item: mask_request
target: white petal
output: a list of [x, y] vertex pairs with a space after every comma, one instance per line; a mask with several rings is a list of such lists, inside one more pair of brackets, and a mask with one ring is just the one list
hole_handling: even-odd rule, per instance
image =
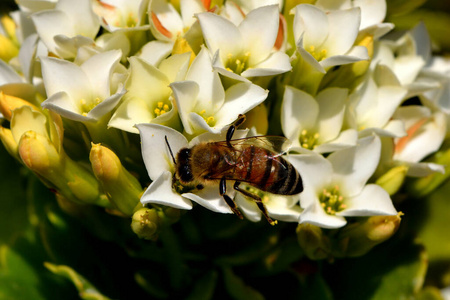
[[205, 8], [200, 0], [186, 0], [178, 2], [180, 3], [181, 18], [182, 17], [184, 27], [189, 27], [196, 21], [195, 14], [206, 11], [205, 10]]
[[357, 146], [337, 151], [329, 155], [327, 159], [330, 161], [333, 166], [334, 176], [333, 182], [339, 185], [344, 196], [353, 196], [359, 194], [366, 183], [377, 167], [380, 158], [381, 146], [381, 140], [376, 136], [370, 136], [358, 140]]
[[386, 215], [396, 215], [397, 213], [396, 209], [395, 209], [388, 193], [384, 189], [377, 185], [373, 184], [368, 184], [363, 189], [361, 193], [353, 197], [347, 198], [346, 197], [344, 201], [347, 206], [347, 208], [336, 214], [342, 216], [363, 216]]
[[[321, 63], [320, 63], [307, 51], [302, 47], [304, 46], [299, 46], [299, 44], [297, 44], [297, 49], [301, 56], [305, 61], [307, 63], [313, 67], [313, 69], [317, 71], [318, 72], [325, 74], [326, 72], [324, 68]], [[301, 37], [300, 42], [302, 39]]]
[[194, 111], [197, 101], [199, 91], [199, 87], [197, 83], [192, 81], [183, 81], [179, 82], [175, 82], [170, 85], [177, 105], [180, 118], [185, 130], [189, 134], [193, 134], [194, 130], [191, 125], [190, 120], [189, 114]]
[[406, 136], [407, 133], [406, 133], [405, 129], [404, 124], [402, 121], [398, 120], [391, 120], [382, 128], [378, 128], [374, 127], [365, 129], [359, 132], [358, 135], [360, 138], [368, 136], [375, 134], [381, 137], [401, 137]]
[[289, 196], [273, 195], [269, 195], [269, 201], [265, 203], [268, 211], [269, 216], [273, 217], [273, 218], [281, 221], [290, 222], [298, 222], [300, 215], [302, 211], [298, 203], [299, 199], [299, 196]]
[[253, 222], [257, 222], [261, 221], [262, 217], [262, 214], [260, 209], [259, 209], [254, 201], [248, 199], [238, 192], [235, 198], [236, 199], [234, 199], [239, 209], [247, 219]]
[[153, 113], [149, 111], [148, 106], [145, 100], [140, 98], [131, 98], [126, 100], [118, 107], [108, 123], [108, 127], [112, 127], [120, 129], [129, 132], [138, 134], [139, 132], [135, 125], [141, 123], [149, 123], [153, 118]]
[[59, 92], [64, 91], [73, 101], [77, 102], [83, 99], [87, 100], [92, 98], [92, 89], [90, 81], [80, 67], [70, 62], [60, 59], [45, 57], [41, 57], [41, 63], [43, 79], [48, 97], [49, 97]]
[[140, 200], [142, 204], [150, 203], [168, 206], [180, 209], [184, 209], [188, 210], [192, 209], [192, 202], [184, 198], [178, 194], [173, 191], [172, 186], [172, 174], [168, 171], [164, 171], [154, 182], [149, 186], [142, 196]]
[[[218, 184], [216, 185], [208, 186], [194, 194], [195, 193], [186, 193], [182, 194], [182, 196], [191, 200], [195, 202], [212, 211], [220, 213], [225, 213], [229, 214], [233, 213], [230, 208], [226, 203], [224, 199], [220, 196], [219, 192], [219, 188]], [[232, 190], [231, 186], [228, 186], [228, 190]]]
[[76, 121], [84, 122], [85, 121], [95, 121], [95, 119], [87, 116], [82, 115], [79, 108], [74, 104], [73, 100], [66, 92], [62, 91], [57, 93], [56, 93], [51, 96], [41, 104], [42, 107], [56, 112], [57, 113], [66, 118]]
[[[150, 15], [150, 19], [152, 19], [152, 14], [155, 14], [161, 24], [165, 29], [169, 31], [172, 36], [169, 38], [175, 39], [177, 34], [182, 32], [183, 28], [183, 23], [181, 17], [172, 4], [164, 0], [152, 0], [150, 4], [150, 8], [148, 14]], [[151, 21], [151, 25], [152, 32], [158, 39], [167, 40], [168, 37], [164, 36], [161, 32], [155, 29], [155, 25]]]
[[278, 34], [279, 18], [278, 5], [270, 5], [268, 6], [264, 6], [253, 10], [248, 13], [245, 18], [239, 26], [240, 31], [242, 36], [242, 40], [245, 44], [244, 49], [250, 52], [249, 63], [252, 66], [265, 60], [273, 48]]
[[316, 100], [309, 94], [303, 91], [290, 86], [286, 86], [283, 98], [281, 116], [282, 128], [286, 137], [298, 144], [298, 142], [301, 131], [305, 129], [310, 130], [315, 127], [319, 113], [319, 106]]
[[328, 153], [348, 148], [354, 146], [355, 146], [358, 138], [358, 133], [356, 130], [352, 129], [348, 129], [346, 130], [341, 132], [337, 138], [329, 142], [319, 145], [315, 148], [314, 147], [314, 152], [319, 153]]
[[220, 127], [229, 124], [235, 120], [239, 114], [243, 114], [247, 112], [261, 103], [266, 99], [268, 94], [268, 90], [265, 90], [258, 86], [254, 84], [243, 82], [235, 84], [226, 90], [225, 95], [225, 100], [223, 105], [221, 109], [217, 112], [215, 116], [217, 120], [215, 127]]
[[345, 103], [347, 99], [348, 93], [348, 89], [338, 88], [329, 88], [322, 91], [315, 97], [319, 105], [318, 126], [319, 139], [319, 143], [327, 142], [335, 139], [339, 134], [341, 130], [343, 122], [345, 107]]
[[360, 8], [352, 8], [352, 9], [332, 11], [328, 13], [329, 30], [328, 37], [322, 48], [327, 49], [327, 55], [332, 56], [344, 54], [350, 50], [354, 43], [359, 31], [361, 16]]
[[246, 77], [268, 76], [275, 75], [283, 73], [290, 71], [292, 67], [290, 63], [289, 56], [283, 52], [279, 51], [273, 53], [265, 60], [256, 65], [255, 65], [241, 73], [241, 76]]
[[[65, 12], [75, 30], [76, 35], [82, 35], [90, 38], [94, 38], [98, 32], [100, 25], [99, 17], [93, 12], [92, 5], [90, 0], [79, 0], [75, 2], [71, 0], [59, 0], [56, 6], [56, 9]], [[60, 23], [53, 23], [59, 25], [54, 27], [59, 27]]]
[[184, 80], [189, 67], [190, 61], [190, 53], [186, 52], [186, 53], [172, 55], [166, 59], [161, 62], [158, 68], [163, 74], [165, 74], [170, 82], [179, 81]]
[[309, 207], [302, 212], [299, 219], [299, 224], [306, 223], [310, 224], [323, 228], [331, 229], [338, 228], [345, 226], [347, 222], [344, 217], [334, 215], [330, 215], [326, 214], [322, 208], [318, 203], [318, 198], [317, 203], [313, 206]]
[[298, 44], [299, 39], [303, 36], [303, 41], [300, 46], [309, 48], [308, 47], [312, 46], [316, 47], [321, 46], [328, 36], [329, 30], [329, 23], [328, 18], [324, 11], [312, 5], [306, 4], [301, 4], [296, 6], [293, 30], [294, 28], [294, 35], [296, 43]]
[[173, 44], [171, 43], [154, 40], [149, 42], [142, 47], [138, 56], [143, 59], [151, 65], [158, 66], [160, 62], [168, 56], [169, 56], [173, 48]]
[[174, 168], [174, 164], [168, 147], [165, 140], [166, 136], [174, 157], [178, 153], [181, 148], [187, 147], [188, 143], [185, 137], [180, 133], [169, 127], [156, 124], [139, 124], [135, 126], [138, 128], [141, 137], [142, 151], [142, 156], [150, 178], [154, 180], [160, 176], [164, 171], [172, 171]]
[[241, 50], [244, 42], [239, 30], [233, 23], [222, 17], [209, 12], [205, 12], [197, 15], [203, 33], [204, 39], [209, 50], [213, 53], [220, 49], [220, 55], [222, 63], [226, 60], [228, 54], [237, 55], [241, 54]]
[[2, 60], [0, 58], [0, 86], [2, 86], [5, 84], [19, 82], [24, 82], [23, 78], [18, 75], [11, 66], [7, 64]]
[[344, 55], [339, 55], [331, 56], [321, 61], [320, 62], [321, 66], [326, 69], [335, 66], [348, 64], [363, 60], [367, 60], [371, 57], [368, 56], [367, 48], [362, 46], [354, 46], [350, 52]]
[[126, 89], [122, 89], [119, 93], [116, 93], [105, 99], [100, 103], [94, 107], [91, 111], [88, 112], [87, 116], [92, 118], [98, 120], [103, 116], [114, 109], [121, 99], [124, 94], [126, 93]]
[[110, 88], [110, 81], [112, 73], [121, 58], [122, 54], [120, 50], [112, 50], [110, 51], [104, 52], [93, 56], [86, 61], [80, 66], [81, 68], [87, 76], [93, 88], [93, 97], [98, 97], [102, 100], [110, 96], [111, 93]]
[[186, 76], [186, 80], [191, 80], [196, 82], [199, 86], [198, 99], [199, 104], [204, 105], [206, 110], [210, 110], [208, 106], [212, 106], [211, 110], [215, 111], [222, 106], [225, 97], [225, 93], [219, 76], [217, 72], [213, 71], [211, 60], [208, 51], [203, 47], [202, 50], [198, 53], [191, 66]]

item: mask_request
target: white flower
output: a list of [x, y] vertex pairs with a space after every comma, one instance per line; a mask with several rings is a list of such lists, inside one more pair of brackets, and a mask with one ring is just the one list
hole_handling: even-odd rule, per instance
[[103, 0], [94, 2], [94, 10], [101, 20], [103, 25], [110, 33], [119, 30], [139, 30], [148, 29], [149, 25], [142, 26], [146, 14], [146, 10], [148, 5], [148, 1], [142, 0]]
[[[165, 141], [166, 136], [174, 157], [183, 148], [190, 147], [200, 142], [215, 140], [225, 140], [226, 130], [219, 135], [215, 135], [208, 133], [198, 136], [189, 143], [182, 134], [168, 127], [156, 124], [139, 124], [135, 126], [139, 129], [141, 138], [143, 159], [148, 172], [149, 176], [153, 181], [142, 196], [141, 203], [146, 204], [150, 203], [157, 204], [183, 209], [191, 209], [193, 201], [215, 212], [224, 213], [233, 213], [219, 192], [219, 185], [215, 185], [207, 186], [200, 190], [184, 191], [181, 186], [178, 191], [173, 186], [172, 178], [175, 171], [175, 167], [168, 147]], [[227, 194], [233, 199], [235, 192], [231, 184], [227, 184]], [[247, 132], [238, 130], [235, 135], [242, 138]]]
[[264, 101], [269, 92], [256, 85], [246, 82], [241, 82], [231, 86], [225, 91], [220, 80], [218, 73], [212, 69], [210, 57], [207, 50], [203, 48], [193, 62], [186, 76], [186, 81], [172, 83], [170, 86], [172, 88], [177, 105], [179, 114], [185, 130], [188, 135], [195, 135], [207, 131], [214, 133], [220, 133], [223, 127], [234, 121], [239, 115], [245, 113], [259, 104]]
[[360, 46], [353, 46], [358, 33], [361, 17], [360, 8], [355, 8], [344, 10], [337, 10], [326, 13], [317, 7], [307, 4], [301, 4], [295, 7], [295, 15], [293, 28], [297, 49], [304, 60], [319, 72], [324, 73], [332, 66], [341, 65], [369, 59], [367, 48]]
[[358, 145], [337, 151], [329, 155], [326, 159], [322, 156], [316, 154], [287, 156], [289, 160], [300, 173], [304, 182], [304, 190], [300, 195], [300, 205], [304, 210], [300, 216], [299, 223], [308, 223], [325, 228], [337, 228], [345, 226], [347, 222], [345, 217], [369, 216], [378, 215], [393, 215], [397, 213], [387, 192], [379, 186], [374, 184], [366, 184], [377, 167], [380, 156], [380, 139], [375, 136], [370, 136], [358, 140]]
[[304, 149], [308, 149], [318, 153], [324, 153], [333, 151], [355, 145], [357, 138], [357, 132], [353, 129], [346, 130], [341, 132], [344, 118], [345, 106], [348, 93], [348, 89], [336, 88], [329, 88], [321, 91], [315, 98], [309, 94], [293, 87], [286, 86], [281, 111], [281, 120], [283, 132], [288, 139], [292, 141], [293, 150], [304, 152]]
[[398, 108], [393, 118], [404, 122], [407, 135], [394, 140], [394, 144], [390, 143], [384, 148], [395, 145], [385, 152], [392, 154], [385, 157], [391, 157], [395, 164], [405, 164], [409, 166], [407, 175], [418, 177], [425, 176], [431, 173], [436, 172], [444, 173], [443, 166], [432, 163], [419, 162], [425, 157], [437, 151], [440, 147], [446, 134], [446, 118], [443, 113], [438, 111], [433, 113], [428, 107], [412, 105]]
[[347, 112], [347, 122], [349, 127], [357, 129], [360, 137], [370, 135], [374, 132], [381, 136], [400, 137], [406, 135], [403, 122], [399, 120], [392, 120], [392, 116], [403, 100], [407, 93], [407, 89], [403, 87], [395, 80], [395, 76], [390, 69], [382, 65], [378, 65], [374, 72], [369, 72], [366, 76], [366, 78], [356, 90], [351, 94]]
[[107, 52], [96, 54], [89, 58], [79, 66], [68, 61], [49, 57], [41, 57], [41, 61], [43, 78], [48, 98], [42, 103], [42, 107], [52, 110], [64, 117], [77, 121], [97, 121], [114, 108], [120, 100], [125, 92], [121, 83], [115, 89], [116, 84], [112, 84], [113, 73], [118, 66], [121, 55], [119, 49]]
[[278, 5], [271, 5], [258, 8], [249, 12], [241, 23], [237, 26], [230, 21], [220, 16], [209, 12], [198, 14], [199, 21], [207, 47], [213, 56], [213, 68], [223, 75], [246, 82], [248, 77], [265, 76], [280, 74], [291, 70], [289, 58], [284, 52], [273, 50], [278, 33], [279, 20]]
[[127, 80], [126, 85], [127, 92], [111, 119], [108, 125], [122, 130], [134, 133], [139, 133], [133, 125], [141, 123], [155, 123], [169, 125], [176, 128], [180, 126], [176, 108], [173, 106], [172, 92], [169, 86], [171, 82], [184, 80], [189, 64], [190, 53], [185, 53], [172, 56], [162, 62], [157, 68], [138, 57], [130, 57], [130, 74]]
[[151, 27], [150, 28], [152, 33], [157, 40], [168, 42], [174, 42], [178, 36], [183, 36], [188, 34], [189, 30], [196, 20], [194, 16], [196, 13], [200, 13], [208, 10], [210, 8], [205, 6], [206, 2], [198, 0], [186, 0], [180, 1], [181, 16], [178, 12], [172, 5], [172, 4], [165, 0], [150, 0], [148, 13]]
[[44, 42], [49, 51], [63, 58], [72, 58], [76, 56], [76, 52], [79, 47], [92, 44], [95, 37], [100, 27], [100, 22], [98, 18], [94, 13], [92, 9], [90, 0], [81, 0], [77, 1], [67, 0], [60, 0], [56, 5], [55, 9], [41, 11], [31, 15], [40, 39]]

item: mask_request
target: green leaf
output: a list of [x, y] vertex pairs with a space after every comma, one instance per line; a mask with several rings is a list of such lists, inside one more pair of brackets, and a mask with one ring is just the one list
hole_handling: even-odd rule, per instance
[[70, 280], [74, 285], [78, 291], [81, 299], [88, 300], [105, 300], [110, 299], [103, 295], [88, 281], [82, 276], [73, 270], [71, 267], [62, 265], [55, 265], [45, 261], [44, 266], [48, 269], [53, 273], [60, 276], [64, 277]]
[[247, 285], [244, 282], [241, 278], [234, 274], [231, 268], [225, 267], [223, 269], [224, 280], [225, 286], [229, 294], [233, 299], [242, 300], [259, 300], [264, 299], [263, 295], [258, 292], [258, 291]]
[[450, 202], [448, 196], [450, 192], [450, 183], [447, 183], [425, 199], [423, 199], [423, 204], [422, 213], [425, 217], [422, 227], [419, 230], [419, 237], [422, 243], [426, 246], [430, 261], [438, 261], [436, 260], [450, 261], [450, 239], [442, 237], [448, 237], [448, 229], [450, 226], [449, 211], [450, 213]]
[[218, 275], [217, 271], [209, 271], [204, 275], [196, 281], [191, 293], [189, 295], [186, 299], [187, 300], [206, 300], [213, 299], [213, 296], [214, 292], [217, 282]]
[[391, 240], [376, 247], [366, 255], [362, 257], [353, 259], [344, 259], [337, 261], [331, 265], [324, 266], [324, 275], [331, 288], [336, 299], [356, 299], [360, 300], [367, 299], [375, 300], [392, 299], [412, 299], [420, 290], [424, 281], [428, 261], [426, 253], [422, 245], [417, 244], [410, 240], [400, 239], [399, 233]]

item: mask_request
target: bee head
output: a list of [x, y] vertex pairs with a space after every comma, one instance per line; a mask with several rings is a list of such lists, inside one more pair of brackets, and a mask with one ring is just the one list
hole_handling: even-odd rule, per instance
[[177, 174], [179, 178], [182, 183], [189, 183], [194, 180], [194, 177], [192, 173], [191, 164], [191, 149], [187, 148], [182, 148], [177, 155]]

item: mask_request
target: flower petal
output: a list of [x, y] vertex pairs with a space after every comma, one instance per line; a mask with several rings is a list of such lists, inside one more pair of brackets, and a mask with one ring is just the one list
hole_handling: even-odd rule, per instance
[[[201, 190], [200, 189], [196, 194], [192, 193], [186, 193], [182, 194], [182, 196], [193, 201], [210, 210], [216, 212], [221, 213], [225, 213], [229, 214], [233, 213], [230, 208], [226, 203], [224, 199], [220, 196], [219, 192], [219, 188], [218, 184], [216, 185], [208, 186]], [[233, 190], [231, 186], [228, 186], [228, 190]]]
[[376, 136], [370, 136], [358, 140], [358, 144], [354, 147], [349, 148], [337, 151], [329, 155], [327, 159], [333, 166], [334, 173], [332, 182], [338, 184], [341, 189], [343, 195], [351, 197], [360, 193], [367, 181], [376, 169], [380, 158], [381, 148], [381, 140]]
[[56, 93], [51, 96], [41, 104], [42, 107], [50, 110], [54, 111], [64, 117], [72, 120], [81, 122], [90, 121], [95, 121], [95, 119], [91, 117], [85, 116], [80, 113], [80, 109], [74, 103], [70, 96], [66, 92], [63, 91]]
[[245, 18], [238, 27], [241, 33], [242, 39], [245, 45], [244, 48], [251, 53], [249, 60], [249, 64], [252, 66], [258, 64], [267, 58], [274, 46], [278, 34], [279, 18], [278, 5], [268, 5], [253, 10], [248, 13]]
[[341, 130], [344, 118], [345, 104], [348, 94], [348, 90], [341, 88], [328, 88], [321, 91], [316, 97], [319, 107], [318, 123], [319, 143], [324, 143], [335, 139], [339, 134]]
[[179, 115], [185, 131], [189, 134], [194, 134], [194, 129], [190, 121], [190, 113], [193, 113], [196, 105], [199, 91], [199, 87], [197, 83], [193, 81], [182, 81], [180, 82], [175, 82], [170, 85], [178, 108]]
[[310, 224], [323, 228], [331, 229], [338, 228], [345, 226], [347, 222], [344, 217], [335, 215], [326, 214], [322, 207], [319, 204], [318, 198], [315, 204], [305, 209], [301, 214], [299, 218], [299, 224], [306, 223]]
[[326, 69], [335, 66], [348, 64], [364, 60], [367, 60], [371, 58], [368, 55], [367, 48], [362, 46], [356, 46], [352, 48], [352, 50], [344, 55], [339, 55], [331, 56], [325, 59], [320, 62], [321, 66]]
[[346, 209], [342, 211], [337, 213], [337, 215], [342, 216], [363, 216], [386, 215], [396, 215], [397, 212], [393, 205], [392, 201], [389, 196], [389, 195], [384, 189], [377, 185], [373, 184], [367, 184], [363, 189], [360, 194], [353, 197], [345, 198]]
[[213, 53], [220, 49], [220, 57], [222, 62], [226, 61], [228, 53], [236, 55], [241, 54], [241, 52], [244, 42], [242, 38], [241, 33], [237, 27], [233, 23], [222, 17], [209, 12], [205, 12], [197, 15], [203, 33], [204, 39], [209, 50]]
[[192, 202], [173, 191], [172, 186], [172, 174], [168, 171], [164, 171], [150, 185], [146, 190], [142, 196], [140, 200], [142, 204], [147, 204], [147, 203], [163, 205], [172, 207], [180, 209], [184, 209], [188, 210], [192, 209]]
[[141, 137], [142, 151], [142, 156], [149, 175], [152, 180], [154, 180], [160, 176], [164, 171], [170, 171], [174, 169], [174, 164], [168, 147], [165, 140], [166, 136], [174, 157], [178, 153], [181, 148], [187, 147], [188, 143], [185, 137], [180, 133], [169, 127], [156, 124], [139, 124], [135, 126], [138, 128]]
[[246, 77], [268, 76], [275, 75], [283, 73], [290, 71], [292, 67], [290, 63], [289, 56], [283, 52], [279, 51], [273, 53], [268, 56], [268, 58], [241, 73], [241, 76]]

